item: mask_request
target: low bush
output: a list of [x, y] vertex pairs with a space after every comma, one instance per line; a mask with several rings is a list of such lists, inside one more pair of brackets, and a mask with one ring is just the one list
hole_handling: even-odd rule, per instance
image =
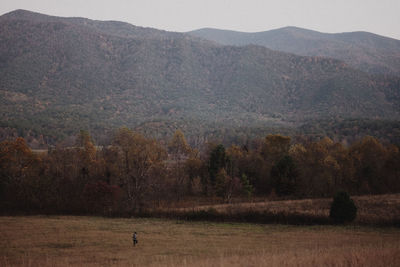
[[349, 193], [343, 192], [338, 192], [335, 196], [331, 205], [330, 212], [330, 218], [336, 223], [341, 223], [352, 222], [356, 218], [357, 212], [357, 208], [354, 203], [353, 201], [348, 194]]

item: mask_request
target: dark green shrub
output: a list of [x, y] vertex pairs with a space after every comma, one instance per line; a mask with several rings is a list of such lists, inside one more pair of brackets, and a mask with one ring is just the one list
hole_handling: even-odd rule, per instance
[[336, 223], [341, 223], [352, 222], [356, 217], [357, 212], [357, 208], [354, 203], [352, 199], [350, 197], [346, 192], [338, 192], [335, 196], [331, 205], [330, 212], [330, 218]]

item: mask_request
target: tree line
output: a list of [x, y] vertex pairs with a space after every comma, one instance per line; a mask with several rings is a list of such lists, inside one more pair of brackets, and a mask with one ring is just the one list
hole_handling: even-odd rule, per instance
[[376, 194], [400, 192], [400, 154], [398, 145], [383, 144], [373, 137], [366, 137], [348, 146], [337, 143], [328, 138], [324, 138], [318, 141], [301, 141], [293, 142], [290, 137], [279, 135], [269, 135], [261, 140], [254, 140], [251, 144], [226, 147], [222, 144], [208, 143], [199, 149], [192, 148], [187, 142], [183, 133], [178, 129], [171, 139], [164, 143], [144, 136], [127, 128], [121, 128], [115, 133], [109, 146], [96, 147], [88, 132], [81, 131], [77, 137], [75, 146], [50, 148], [47, 153], [34, 153], [21, 137], [0, 143], [0, 212], [5, 213], [16, 212], [82, 214], [125, 214], [185, 201], [193, 197], [218, 200], [228, 202], [235, 198], [247, 199], [271, 196], [287, 198], [330, 197], [339, 191], [346, 191], [352, 194]]

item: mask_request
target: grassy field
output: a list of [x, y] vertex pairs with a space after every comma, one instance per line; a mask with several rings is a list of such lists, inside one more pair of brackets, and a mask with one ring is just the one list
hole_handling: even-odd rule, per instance
[[[214, 223], [153, 219], [116, 219], [95, 217], [48, 216], [33, 216], [29, 217], [0, 217], [0, 266], [400, 266], [400, 228], [377, 228], [354, 226], [300, 226]], [[132, 247], [132, 231], [138, 231], [139, 245]]]
[[[196, 205], [192, 207], [177, 208], [176, 211], [196, 211], [214, 209], [218, 214], [225, 215], [232, 215], [250, 211], [255, 212], [268, 212], [272, 214], [280, 213], [288, 215], [311, 216], [323, 218], [328, 218], [329, 214], [330, 206], [332, 202], [332, 198], [324, 198], [322, 199], [283, 200], [277, 201], [260, 201], [236, 203], [232, 204], [204, 205]], [[384, 195], [376, 195], [356, 196], [352, 197], [358, 209], [355, 224], [375, 226], [377, 225], [384, 226], [399, 226], [400, 222], [400, 194], [388, 194]]]

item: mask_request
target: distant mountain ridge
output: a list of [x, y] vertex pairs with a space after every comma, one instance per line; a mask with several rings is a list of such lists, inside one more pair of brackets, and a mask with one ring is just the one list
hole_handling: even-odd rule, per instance
[[210, 129], [211, 125], [216, 128], [253, 127], [292, 125], [311, 119], [371, 118], [378, 119], [399, 119], [400, 85], [399, 79], [392, 77], [374, 76], [352, 68], [341, 61], [330, 58], [300, 56], [276, 51], [257, 45], [227, 46], [182, 33], [174, 33], [139, 27], [120, 22], [104, 22], [78, 18], [58, 18], [21, 10], [0, 16], [0, 127], [18, 129], [22, 132], [50, 135], [57, 140], [76, 133], [82, 128], [94, 132], [122, 126], [141, 127], [152, 124], [153, 134], [165, 134], [161, 124], [173, 128], [178, 126], [189, 132], [199, 134]]
[[207, 28], [196, 30], [188, 33], [189, 34], [219, 43], [225, 45], [235, 45], [242, 46], [252, 44], [264, 46], [273, 50], [286, 52], [304, 56], [318, 56], [334, 58], [341, 60], [353, 67], [372, 74], [387, 74], [400, 76], [400, 40], [389, 38], [366, 32], [354, 32], [330, 34], [294, 27], [287, 27], [279, 29], [261, 32], [251, 33], [240, 32]]

